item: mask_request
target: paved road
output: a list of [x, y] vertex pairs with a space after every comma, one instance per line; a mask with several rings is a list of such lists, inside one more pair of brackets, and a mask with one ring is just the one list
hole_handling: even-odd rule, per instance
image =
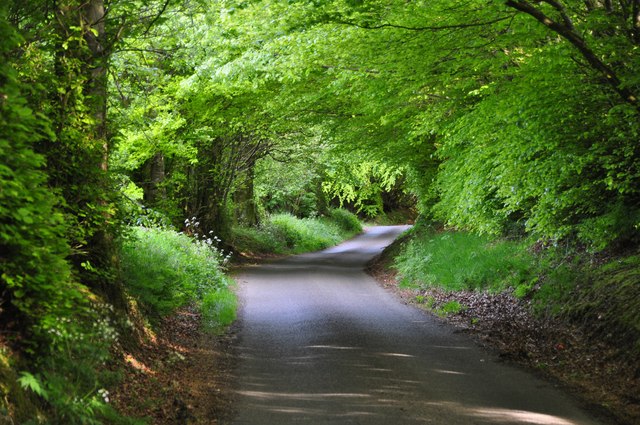
[[340, 246], [317, 253], [298, 256], [270, 264], [246, 268], [238, 277], [242, 302], [236, 411], [232, 424], [412, 424], [525, 424], [584, 425], [601, 423], [591, 418], [566, 396], [551, 386], [517, 369], [496, 362], [491, 354], [477, 347], [467, 338], [440, 324], [421, 311], [403, 304], [377, 284], [362, 271], [364, 264], [406, 228], [400, 226], [373, 227], [364, 234]]

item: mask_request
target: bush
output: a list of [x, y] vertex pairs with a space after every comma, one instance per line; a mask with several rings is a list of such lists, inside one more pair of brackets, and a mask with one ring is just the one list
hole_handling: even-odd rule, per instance
[[303, 252], [319, 250], [337, 244], [342, 240], [338, 226], [328, 221], [320, 219], [307, 218], [299, 219], [289, 214], [279, 214], [271, 217], [269, 221], [270, 225], [274, 227], [276, 232], [280, 234], [284, 240], [286, 248], [294, 252]]
[[346, 232], [358, 233], [362, 231], [362, 225], [356, 215], [347, 210], [343, 209], [329, 209], [329, 216], [330, 220], [337, 224], [340, 228]]

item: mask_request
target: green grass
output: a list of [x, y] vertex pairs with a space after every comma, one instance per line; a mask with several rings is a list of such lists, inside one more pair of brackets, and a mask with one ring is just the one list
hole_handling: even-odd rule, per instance
[[202, 313], [203, 323], [206, 329], [211, 332], [218, 332], [235, 321], [237, 314], [237, 298], [233, 292], [227, 288], [220, 288], [219, 290], [206, 293], [202, 301]]
[[[594, 258], [575, 250], [561, 247], [536, 249], [535, 255], [527, 241], [495, 240], [486, 237], [464, 232], [438, 232], [426, 226], [420, 226], [404, 244], [395, 259], [394, 266], [399, 272], [403, 286], [420, 288], [435, 287], [450, 291], [473, 290], [486, 290], [492, 292], [512, 291], [515, 296], [529, 298], [534, 312], [538, 315], [554, 317], [576, 324], [600, 339], [609, 340], [613, 345], [621, 348], [623, 355], [635, 360], [640, 358], [640, 255], [621, 257], [611, 257], [606, 263], [592, 262]], [[437, 314], [445, 315], [459, 311], [465, 306], [452, 304], [441, 307]], [[430, 306], [433, 300], [418, 294], [416, 301]]]
[[271, 216], [259, 226], [254, 228], [238, 227], [233, 229], [232, 245], [240, 252], [259, 254], [271, 253], [278, 254], [293, 254], [320, 250], [337, 244], [362, 231], [362, 227], [356, 216], [345, 210], [331, 210], [327, 216], [314, 218], [298, 218], [290, 214], [276, 214]]
[[153, 321], [171, 313], [177, 309], [190, 303], [196, 304], [200, 309], [207, 328], [212, 329], [228, 324], [235, 319], [235, 296], [229, 287], [231, 280], [224, 275], [222, 265], [224, 261], [223, 253], [206, 241], [198, 241], [186, 235], [170, 230], [137, 227], [132, 229], [132, 236], [123, 243], [121, 260], [123, 273], [123, 279], [127, 290], [139, 303], [148, 317]]
[[404, 284], [408, 286], [439, 287], [449, 291], [470, 290], [486, 290], [497, 292], [510, 288], [517, 288], [529, 285], [534, 277], [536, 264], [533, 256], [529, 254], [522, 243], [504, 240], [494, 241], [487, 237], [465, 232], [437, 232], [430, 230], [418, 230], [396, 259], [394, 267], [400, 272]]

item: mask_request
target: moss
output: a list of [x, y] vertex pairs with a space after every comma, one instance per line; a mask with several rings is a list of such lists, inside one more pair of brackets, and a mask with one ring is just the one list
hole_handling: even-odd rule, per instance
[[640, 256], [632, 256], [622, 259], [614, 260], [593, 271], [588, 284], [578, 287], [566, 308], [566, 314], [575, 319], [586, 322], [591, 330], [598, 336], [609, 340], [621, 348], [627, 350], [636, 358], [640, 358]]

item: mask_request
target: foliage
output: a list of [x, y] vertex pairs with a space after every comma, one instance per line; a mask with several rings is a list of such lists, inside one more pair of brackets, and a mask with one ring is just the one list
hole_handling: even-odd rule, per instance
[[265, 215], [277, 213], [289, 213], [298, 217], [312, 217], [325, 212], [326, 196], [321, 188], [323, 161], [318, 151], [314, 149], [307, 149], [304, 145], [294, 144], [290, 147], [283, 146], [260, 161], [256, 164], [255, 189], [255, 196], [261, 209]]
[[415, 231], [414, 237], [404, 248], [395, 261], [395, 267], [399, 272], [405, 285], [427, 287], [432, 286], [441, 287], [448, 291], [467, 290], [487, 290], [498, 292], [528, 284], [535, 275], [537, 265], [533, 257], [527, 253], [522, 243], [504, 240], [494, 241], [486, 237], [464, 232], [436, 232], [428, 228]]
[[376, 161], [360, 161], [356, 158], [350, 158], [348, 162], [339, 163], [327, 170], [327, 177], [323, 183], [323, 189], [331, 195], [338, 198], [341, 207], [346, 203], [352, 204], [354, 209], [365, 216], [371, 218], [384, 213], [382, 194], [392, 189], [401, 176], [401, 171]]
[[33, 418], [37, 420], [43, 421], [44, 414], [34, 397], [30, 397], [29, 392], [22, 389], [19, 383], [19, 376], [16, 372], [15, 355], [8, 347], [0, 347], [0, 389], [3, 393], [3, 397], [0, 401], [0, 417], [4, 418], [8, 417], [12, 418], [19, 423], [24, 423]]
[[234, 322], [237, 316], [237, 298], [233, 292], [225, 286], [217, 290], [207, 292], [203, 297], [201, 306], [201, 310], [203, 318], [203, 324], [206, 329], [211, 332], [218, 332], [225, 328], [229, 325]]
[[[495, 235], [530, 235], [549, 240], [569, 240], [589, 245], [593, 251], [637, 242], [637, 148], [628, 141], [638, 139], [636, 96], [620, 96], [637, 92], [636, 38], [624, 5], [613, 5], [603, 14], [603, 6], [554, 3], [550, 8], [525, 1], [499, 2], [473, 2], [452, 9], [448, 0], [407, 4], [401, 1], [356, 3], [333, 0], [308, 9], [300, 6], [277, 21], [285, 26], [296, 18], [300, 25], [270, 34], [261, 15], [262, 6], [281, 7], [280, 2], [264, 0], [234, 12], [234, 28], [261, 36], [259, 47], [245, 50], [246, 58], [272, 58], [272, 62], [258, 62], [264, 75], [280, 77], [267, 104], [274, 118], [312, 127], [332, 148], [333, 161], [327, 161], [325, 188], [343, 202], [351, 202], [372, 214], [380, 210], [378, 185], [402, 169], [423, 212], [458, 227]], [[383, 179], [370, 178], [371, 164], [379, 164]], [[240, 24], [249, 17], [256, 28], [250, 31]], [[548, 16], [542, 20], [535, 10]]]
[[356, 216], [344, 210], [331, 210], [327, 217], [311, 218], [298, 218], [290, 214], [274, 214], [258, 227], [250, 228], [236, 227], [233, 231], [234, 236], [232, 243], [239, 252], [262, 253], [275, 253], [282, 254], [299, 253], [320, 250], [334, 245], [360, 232], [362, 228]]
[[[157, 319], [171, 313], [180, 307], [192, 302], [200, 305], [201, 309], [213, 307], [218, 297], [228, 305], [229, 300], [220, 295], [229, 285], [228, 279], [223, 275], [222, 268], [225, 258], [222, 252], [216, 246], [216, 238], [212, 235], [201, 240], [171, 230], [137, 227], [132, 229], [132, 236], [124, 241], [122, 248], [122, 263], [123, 279], [128, 292], [136, 299], [150, 317]], [[205, 312], [209, 321], [215, 319], [211, 312]]]
[[[252, 77], [234, 71], [230, 75], [224, 68], [231, 69], [236, 65], [246, 72], [246, 63], [237, 60], [237, 55], [244, 47], [241, 33], [229, 33], [228, 28], [212, 24], [213, 20], [223, 19], [217, 2], [212, 2], [212, 12], [208, 13], [194, 1], [182, 7], [172, 6], [169, 17], [153, 29], [145, 38], [139, 39], [133, 34], [125, 43], [130, 47], [115, 54], [111, 85], [120, 96], [112, 99], [116, 112], [114, 119], [122, 128], [118, 137], [118, 149], [112, 157], [112, 166], [144, 190], [144, 203], [151, 208], [164, 210], [177, 226], [184, 218], [198, 215], [203, 229], [225, 237], [234, 215], [234, 195], [247, 197], [238, 203], [251, 208], [253, 194], [242, 194], [244, 188], [252, 189], [253, 169], [257, 160], [264, 155], [270, 143], [270, 133], [264, 124], [265, 112], [262, 106], [263, 86], [247, 81]], [[255, 216], [254, 211], [238, 211], [237, 216]]]
[[[41, 139], [51, 137], [51, 125], [49, 121], [29, 108], [21, 91], [16, 72], [9, 65], [8, 61], [2, 60], [0, 67], [0, 81], [4, 81], [0, 101], [0, 183], [0, 241], [2, 248], [2, 271], [1, 282], [4, 301], [10, 303], [13, 307], [4, 307], [11, 310], [3, 314], [15, 315], [11, 320], [18, 320], [14, 325], [22, 324], [29, 337], [38, 339], [46, 346], [48, 326], [57, 316], [67, 317], [73, 313], [74, 304], [82, 297], [81, 288], [72, 278], [72, 271], [65, 258], [71, 251], [66, 239], [67, 227], [59, 210], [61, 201], [47, 186], [44, 157], [34, 152], [34, 144]], [[19, 38], [6, 23], [5, 19], [0, 19], [0, 33], [7, 42], [0, 45], [2, 57], [7, 57], [8, 50], [13, 47], [8, 41], [18, 42]]]
[[115, 323], [108, 319], [110, 313], [108, 305], [95, 305], [90, 313], [86, 317], [56, 318], [56, 326], [51, 327], [51, 345], [48, 352], [39, 357], [36, 364], [30, 366], [38, 372], [22, 372], [19, 381], [22, 387], [39, 395], [46, 403], [47, 418], [56, 423], [83, 424], [101, 424], [107, 422], [117, 424], [130, 424], [134, 422], [120, 416], [109, 403], [109, 393], [106, 388], [117, 382], [117, 375], [103, 367], [111, 357], [111, 349], [117, 337]]
[[352, 233], [354, 234], [362, 232], [362, 224], [358, 219], [356, 215], [347, 210], [343, 209], [329, 209], [329, 215], [330, 219], [340, 227], [344, 231], [348, 233], [346, 234]]
[[[435, 209], [437, 216], [451, 224], [497, 235], [507, 233], [515, 229], [557, 240], [575, 236], [596, 249], [601, 249], [622, 238], [633, 235], [638, 212], [632, 205], [625, 205], [633, 192], [614, 190], [606, 183], [614, 155], [606, 136], [615, 129], [607, 127], [611, 121], [594, 122], [590, 129], [583, 127], [587, 117], [601, 114], [607, 99], [591, 87], [583, 85], [575, 64], [547, 60], [535, 56], [519, 67], [524, 75], [514, 78], [495, 96], [490, 96], [480, 102], [473, 110], [452, 124], [439, 155], [448, 159], [443, 165], [437, 181], [441, 199]], [[545, 78], [551, 74], [566, 74], [575, 76], [575, 83], [568, 83], [570, 76], [561, 81]], [[556, 48], [558, 56], [567, 53], [561, 48]], [[525, 95], [528, 101], [524, 104], [518, 103]], [[629, 170], [636, 167], [628, 162]], [[625, 161], [618, 157], [614, 161]]]
[[[624, 252], [640, 243], [640, 107], [638, 8], [636, 2], [511, 1], [349, 1], [220, 0], [175, 2], [119, 0], [105, 1], [7, 1], [0, 5], [0, 171], [1, 320], [32, 363], [20, 380], [61, 422], [91, 422], [111, 415], [96, 392], [108, 378], [96, 371], [106, 355], [108, 342], [93, 325], [111, 314], [94, 308], [103, 299], [124, 310], [122, 287], [119, 282], [117, 240], [125, 225], [183, 226], [192, 234], [191, 217], [200, 216], [201, 232], [233, 236], [232, 244], [254, 252], [298, 252], [327, 246], [358, 230], [357, 222], [347, 213], [329, 210], [328, 205], [343, 205], [371, 218], [386, 212], [394, 194], [413, 194], [423, 220], [435, 218], [460, 231], [449, 234], [425, 233], [409, 244], [398, 265], [410, 281], [497, 290], [514, 285], [517, 295], [534, 297], [540, 309], [576, 301], [576, 317], [594, 317], [591, 308], [601, 298], [618, 307], [617, 298], [634, 296], [621, 277], [634, 282], [633, 266], [607, 266], [584, 300], [572, 298], [580, 268], [562, 258], [531, 258], [519, 238], [576, 252]], [[191, 300], [200, 301], [208, 321], [231, 320], [233, 309], [220, 268], [220, 254], [171, 231], [137, 229], [123, 244], [122, 262], [130, 291], [151, 314], [162, 315]], [[624, 327], [636, 318], [623, 315]]]

